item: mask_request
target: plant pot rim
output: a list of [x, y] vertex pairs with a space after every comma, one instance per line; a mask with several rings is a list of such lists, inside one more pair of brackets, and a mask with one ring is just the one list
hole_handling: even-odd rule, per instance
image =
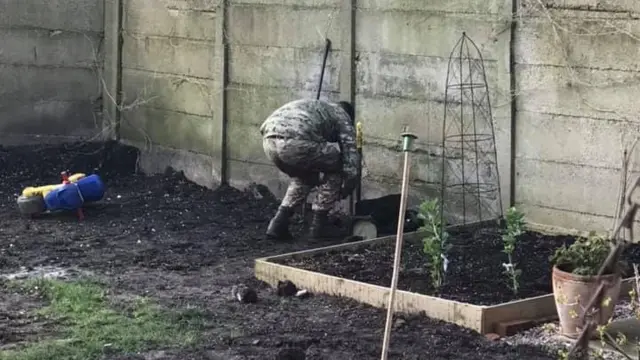
[[622, 277], [620, 271], [616, 271], [616, 272], [599, 276], [595, 275], [579, 275], [559, 269], [555, 264], [552, 270], [552, 277], [567, 280], [577, 281], [584, 282], [591, 282], [599, 279], [603, 279], [614, 280]]

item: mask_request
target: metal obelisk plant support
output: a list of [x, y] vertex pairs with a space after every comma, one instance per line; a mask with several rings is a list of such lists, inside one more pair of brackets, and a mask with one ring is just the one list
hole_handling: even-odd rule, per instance
[[441, 216], [451, 224], [465, 224], [487, 220], [502, 218], [503, 212], [492, 113], [488, 87], [482, 55], [473, 41], [464, 32], [450, 54], [445, 91], [445, 107], [442, 138], [441, 209]]
[[397, 229], [396, 244], [394, 259], [392, 279], [389, 296], [389, 300], [382, 349], [382, 354], [381, 359], [386, 360], [388, 355], [394, 308], [394, 303], [400, 269], [401, 251], [402, 249], [407, 197], [409, 189], [410, 161], [410, 153], [413, 141], [417, 138], [414, 134], [408, 133], [406, 126], [402, 135], [403, 139], [403, 143], [404, 163], [402, 179], [401, 196], [398, 225]]

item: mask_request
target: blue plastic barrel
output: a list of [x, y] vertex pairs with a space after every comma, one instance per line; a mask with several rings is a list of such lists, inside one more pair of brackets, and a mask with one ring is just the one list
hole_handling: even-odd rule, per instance
[[44, 199], [48, 211], [69, 210], [74, 210], [80, 208], [84, 202], [75, 184], [67, 184], [55, 189], [47, 194]]
[[77, 181], [76, 183], [85, 202], [93, 202], [98, 201], [102, 199], [105, 193], [105, 188], [104, 184], [99, 176], [95, 174], [87, 176]]
[[79, 180], [74, 184], [66, 184], [48, 193], [44, 200], [48, 211], [67, 210], [75, 210], [81, 207], [86, 202], [93, 202], [101, 200], [104, 196], [105, 190], [104, 184], [99, 176], [94, 174], [83, 178]]

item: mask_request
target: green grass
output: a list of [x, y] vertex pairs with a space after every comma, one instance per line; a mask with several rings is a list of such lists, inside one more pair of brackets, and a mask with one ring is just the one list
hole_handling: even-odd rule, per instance
[[46, 339], [28, 344], [20, 348], [0, 352], [0, 360], [89, 360], [98, 359], [105, 353], [126, 353], [142, 351], [150, 349], [188, 346], [198, 342], [202, 327], [202, 315], [197, 310], [175, 311], [164, 310], [146, 298], [139, 298], [120, 308], [111, 305], [103, 286], [92, 281], [69, 282], [38, 279], [13, 284], [12, 289], [23, 292], [36, 292], [46, 300], [48, 305], [38, 311], [37, 315], [54, 321], [57, 326], [55, 330], [55, 339]]

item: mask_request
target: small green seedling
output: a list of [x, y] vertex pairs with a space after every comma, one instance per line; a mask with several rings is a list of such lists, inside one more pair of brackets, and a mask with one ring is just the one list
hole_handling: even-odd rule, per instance
[[421, 204], [419, 209], [420, 215], [424, 218], [425, 224], [420, 230], [425, 232], [426, 236], [422, 239], [423, 245], [423, 251], [426, 256], [431, 278], [432, 285], [436, 290], [440, 288], [444, 282], [445, 275], [448, 264], [447, 254], [450, 250], [451, 246], [448, 244], [449, 234], [444, 230], [442, 222], [440, 207], [439, 203], [437, 199], [425, 201]]
[[515, 263], [513, 261], [513, 256], [517, 243], [518, 237], [524, 233], [524, 213], [519, 212], [514, 206], [507, 211], [505, 218], [506, 226], [502, 236], [504, 250], [503, 251], [507, 256], [507, 263], [503, 263], [504, 273], [508, 278], [510, 280], [509, 285], [514, 294], [518, 295], [519, 287], [519, 280], [522, 270], [517, 268]]

